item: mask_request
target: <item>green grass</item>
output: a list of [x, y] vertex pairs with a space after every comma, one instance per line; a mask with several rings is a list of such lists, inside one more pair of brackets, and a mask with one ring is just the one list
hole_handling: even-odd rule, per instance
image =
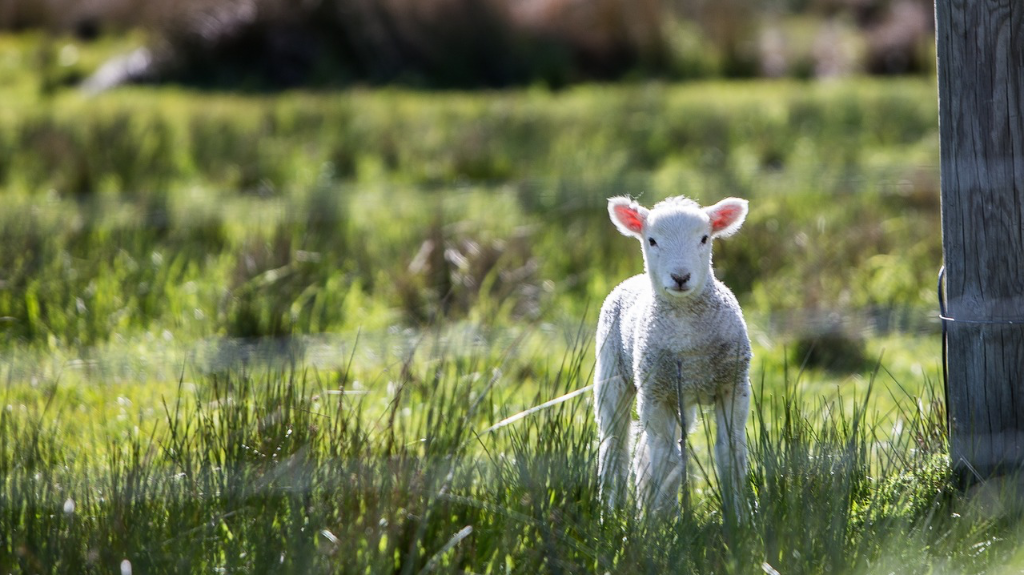
[[[588, 397], [568, 401], [491, 433], [482, 431], [514, 409], [499, 397], [521, 393], [521, 383], [494, 370], [494, 360], [481, 356], [460, 361], [441, 350], [428, 368], [406, 367], [387, 374], [388, 390], [362, 394], [345, 370], [328, 376], [295, 370], [211, 375], [165, 399], [159, 426], [139, 416], [140, 425], [94, 440], [105, 448], [69, 447], [64, 440], [75, 416], [57, 402], [24, 413], [0, 412], [0, 472], [0, 569], [16, 572], [108, 572], [127, 558], [138, 571], [327, 572], [664, 572], [677, 569], [693, 572], [757, 573], [764, 563], [784, 573], [983, 572], [1005, 564], [1020, 532], [1016, 521], [952, 490], [941, 411], [916, 408], [912, 397], [902, 398], [898, 433], [873, 424], [873, 395], [857, 396], [850, 410], [841, 401], [821, 400], [815, 410], [790, 374], [762, 371], [757, 377], [750, 429], [751, 472], [746, 490], [751, 519], [739, 525], [723, 517], [703, 431], [690, 436], [694, 459], [690, 503], [680, 515], [640, 522], [630, 513], [602, 514], [596, 491], [594, 430]], [[583, 340], [560, 365], [542, 369], [537, 375], [546, 394], [525, 400], [535, 402], [588, 383], [591, 342]], [[518, 357], [513, 351], [502, 368], [513, 372]]]
[[[763, 563], [783, 573], [994, 572], [1023, 563], [1012, 551], [1021, 531], [1011, 502], [952, 489], [946, 452], [933, 287], [940, 254], [935, 91], [926, 80], [586, 85], [561, 91], [445, 92], [378, 90], [242, 95], [161, 87], [133, 88], [89, 98], [27, 72], [42, 39], [0, 36], [10, 80], [0, 90], [0, 378], [0, 572], [108, 572], [128, 558], [136, 572], [433, 572], [764, 572]], [[615, 284], [643, 268], [635, 243], [613, 231], [604, 199], [630, 193], [645, 203], [682, 193], [708, 204], [730, 194], [751, 199], [751, 214], [740, 233], [715, 245], [716, 272], [741, 299], [754, 347], [755, 408], [750, 423], [749, 524], [723, 522], [704, 429], [692, 436], [691, 505], [681, 517], [646, 524], [625, 513], [599, 520], [593, 424], [586, 395], [489, 434], [482, 431], [510, 415], [590, 383], [593, 355], [589, 339], [600, 302]], [[76, 45], [83, 63], [123, 44]]]
[[[9, 341], [75, 346], [99, 345], [113, 336], [168, 329], [178, 335], [264, 336], [425, 323], [435, 317], [513, 320], [539, 318], [547, 307], [578, 317], [616, 282], [640, 269], [636, 248], [609, 229], [602, 204], [610, 194], [632, 193], [647, 203], [680, 192], [710, 202], [728, 194], [750, 197], [753, 209], [743, 234], [718, 246], [721, 274], [750, 312], [931, 305], [930, 280], [939, 259], [937, 192], [935, 111], [925, 81], [888, 82], [850, 82], [840, 86], [765, 83], [580, 87], [565, 93], [429, 94], [390, 92], [295, 94], [267, 98], [136, 90], [89, 99], [59, 93], [51, 106], [13, 107], [0, 125], [0, 144], [8, 161], [0, 179], [9, 208], [3, 217], [5, 275], [0, 307]], [[422, 265], [410, 266], [423, 248]]]

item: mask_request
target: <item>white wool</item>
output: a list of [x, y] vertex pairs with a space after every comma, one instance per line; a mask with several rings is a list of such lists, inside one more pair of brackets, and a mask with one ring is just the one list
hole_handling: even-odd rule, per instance
[[[599, 432], [599, 477], [602, 497], [610, 507], [621, 505], [630, 476], [639, 507], [655, 509], [675, 509], [681, 481], [685, 476], [685, 450], [680, 450], [680, 421], [686, 428], [694, 423], [697, 404], [714, 404], [716, 413], [715, 455], [720, 481], [730, 495], [725, 501], [741, 514], [740, 488], [745, 480], [747, 468], [745, 427], [750, 403], [749, 367], [751, 350], [741, 310], [733, 293], [714, 277], [710, 261], [713, 238], [731, 235], [740, 227], [747, 213], [747, 201], [731, 197], [705, 209], [683, 196], [664, 200], [649, 210], [626, 197], [610, 198], [609, 215], [620, 232], [641, 241], [646, 273], [629, 278], [614, 289], [602, 305], [597, 333], [597, 363], [595, 373], [595, 409]], [[639, 421], [633, 424], [631, 413], [635, 398]]]

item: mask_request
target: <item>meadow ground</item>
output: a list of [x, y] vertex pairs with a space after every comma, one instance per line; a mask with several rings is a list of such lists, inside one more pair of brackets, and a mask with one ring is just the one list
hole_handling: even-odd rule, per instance
[[[954, 490], [948, 470], [934, 283], [940, 257], [935, 83], [927, 79], [603, 85], [474, 93], [373, 90], [242, 95], [162, 87], [132, 88], [88, 98], [61, 86], [81, 66], [118, 47], [48, 40], [56, 54], [73, 54], [41, 77], [26, 72], [38, 56], [38, 38], [0, 37], [8, 83], [0, 93], [0, 374], [5, 379], [0, 423], [0, 572], [108, 572], [128, 561], [136, 572], [667, 572], [1008, 572], [1020, 566], [1018, 508], [990, 489], [980, 496]], [[489, 432], [503, 418], [590, 384], [596, 311], [611, 286], [641, 269], [639, 250], [608, 223], [605, 197], [635, 195], [645, 203], [681, 193], [708, 203], [729, 195], [749, 198], [752, 210], [740, 234], [716, 244], [716, 273], [739, 295], [755, 347], [748, 524], [721, 517], [704, 426], [690, 438], [695, 462], [687, 505], [680, 517], [646, 524], [626, 513], [601, 516], [596, 494], [596, 437], [587, 393]]]

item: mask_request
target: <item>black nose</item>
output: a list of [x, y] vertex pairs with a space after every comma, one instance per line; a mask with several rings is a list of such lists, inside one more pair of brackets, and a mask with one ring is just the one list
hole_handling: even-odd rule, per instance
[[689, 273], [683, 276], [673, 273], [672, 272], [671, 277], [676, 283], [678, 288], [682, 288], [689, 280], [691, 276]]

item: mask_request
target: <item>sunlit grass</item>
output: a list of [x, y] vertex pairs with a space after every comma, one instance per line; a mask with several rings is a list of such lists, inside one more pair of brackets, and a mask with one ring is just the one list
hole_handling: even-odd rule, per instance
[[430, 349], [423, 364], [410, 364], [399, 355], [378, 381], [357, 383], [346, 370], [319, 371], [266, 368], [204, 375], [163, 397], [158, 412], [126, 416], [136, 426], [102, 432], [91, 445], [64, 440], [76, 417], [72, 396], [2, 413], [0, 540], [4, 570], [107, 570], [125, 560], [148, 571], [230, 569], [316, 572], [402, 570], [497, 572], [541, 570], [662, 572], [682, 566], [701, 572], [756, 572], [763, 563], [786, 573], [863, 573], [898, 564], [903, 572], [978, 572], [1014, 559], [1004, 554], [1018, 529], [951, 488], [941, 410], [898, 396], [894, 408], [904, 423], [899, 431], [877, 424], [870, 405], [880, 388], [811, 400], [791, 374], [755, 369], [755, 399], [749, 430], [752, 462], [748, 495], [750, 522], [738, 525], [723, 519], [703, 427], [692, 435], [691, 505], [683, 515], [646, 523], [626, 512], [602, 516], [596, 493], [594, 432], [589, 396], [579, 397], [487, 434], [486, 427], [526, 406], [588, 384], [589, 341], [578, 339], [558, 365], [535, 365], [536, 393], [517, 380], [517, 348], [460, 352], [458, 345]]

